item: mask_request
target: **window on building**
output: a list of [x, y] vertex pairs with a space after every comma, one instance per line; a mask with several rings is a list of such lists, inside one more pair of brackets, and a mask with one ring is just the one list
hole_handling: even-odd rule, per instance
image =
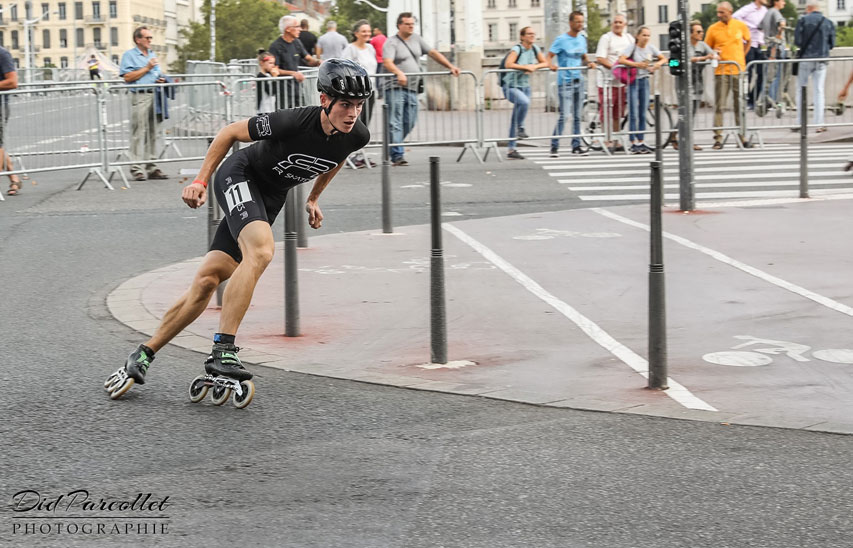
[[118, 55], [112, 55], [111, 58], [112, 63], [119, 66], [120, 60], [118, 56]]
[[84, 34], [84, 29], [80, 28], [76, 28], [76, 36], [75, 41], [76, 47], [84, 47], [85, 45]]
[[101, 5], [99, 1], [93, 1], [92, 4], [92, 15], [95, 20], [100, 20], [101, 18], [101, 8], [100, 10]]
[[508, 8], [516, 8], [517, 6], [517, 1], [515, 0], [508, 0]]
[[5, 47], [4, 31], [0, 31], [0, 47]]
[[117, 3], [115, 0], [111, 0], [109, 3], [109, 17], [112, 18], [116, 18], [118, 17], [117, 12]]
[[531, 0], [531, 7], [533, 8], [537, 8], [541, 6], [540, 0]]
[[75, 19], [78, 20], [82, 20], [83, 18], [83, 2], [75, 2], [74, 9], [75, 14]]
[[665, 51], [669, 49], [669, 38], [670, 38], [668, 33], [664, 34], [660, 34], [659, 37], [659, 49], [663, 51]]
[[61, 1], [58, 5], [58, 19], [63, 20], [67, 19], [67, 14], [66, 3]]
[[68, 57], [61, 57], [60, 60], [60, 67], [63, 68], [67, 68], [68, 66]]
[[668, 23], [668, 5], [658, 5], [658, 23]]
[[116, 27], [111, 27], [110, 30], [110, 42], [111, 46], [117, 46], [119, 45], [118, 36], [118, 28]]
[[518, 37], [518, 23], [512, 22], [514, 23], [509, 23], [509, 36], [511, 41], [515, 41]]
[[641, 7], [639, 11], [639, 25], [644, 25], [646, 24], [645, 19], [645, 7]]
[[701, 7], [700, 11], [704, 12], [705, 11], [709, 9], [712, 4], [708, 3], [703, 3], [702, 5], [701, 3]]
[[45, 67], [49, 67], [53, 66], [52, 63], [52, 59], [49, 57], [44, 57], [43, 62], [43, 66]]
[[51, 34], [49, 29], [44, 29], [43, 31], [42, 42], [42, 47], [46, 49], [52, 48], [51, 47]]
[[498, 40], [497, 31], [497, 24], [495, 23], [489, 23], [488, 26], [488, 40], [491, 42], [495, 42]]
[[487, 8], [492, 9], [496, 8], [496, 0], [487, 0]]
[[17, 58], [15, 58], [13, 59], [16, 69], [20, 69], [20, 60]]
[[101, 35], [101, 29], [97, 27], [96, 26], [93, 30], [93, 41], [96, 48], [101, 48], [102, 46]]
[[10, 7], [10, 18], [13, 22], [18, 20], [18, 11], [17, 4], [12, 4]]
[[19, 34], [17, 30], [13, 30], [12, 32], [11, 30], [11, 45], [12, 49], [19, 49]]
[[837, 10], [840, 11], [846, 11], [846, 0], [837, 0]]
[[67, 29], [60, 29], [59, 34], [59, 47], [62, 48], [67, 48], [68, 46]]
[[43, 16], [42, 21], [48, 21], [49, 19], [50, 12], [50, 8], [48, 3], [43, 3], [41, 4], [42, 14]]

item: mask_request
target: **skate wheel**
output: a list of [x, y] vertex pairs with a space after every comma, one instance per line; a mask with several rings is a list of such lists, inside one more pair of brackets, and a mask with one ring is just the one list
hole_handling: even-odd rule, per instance
[[104, 388], [109, 391], [109, 388], [111, 384], [115, 381], [117, 377], [117, 373], [114, 373], [108, 377], [104, 383]]
[[212, 393], [212, 403], [218, 406], [224, 404], [229, 398], [232, 392], [231, 388], [220, 386], [214, 386]]
[[233, 404], [238, 409], [246, 408], [252, 400], [255, 393], [255, 388], [254, 384], [251, 380], [241, 381], [240, 386], [243, 392], [242, 396], [238, 395], [235, 391], [233, 397]]
[[122, 386], [122, 385], [126, 379], [122, 379], [121, 375], [115, 374], [111, 379], [111, 383], [105, 388], [109, 392], [113, 392], [117, 389]]
[[120, 384], [111, 391], [110, 398], [114, 400], [120, 398], [124, 394], [129, 391], [135, 382], [133, 378], [127, 378], [124, 382]]
[[206, 397], [209, 387], [205, 383], [205, 375], [199, 375], [190, 383], [189, 390], [190, 401], [193, 403], [198, 403]]

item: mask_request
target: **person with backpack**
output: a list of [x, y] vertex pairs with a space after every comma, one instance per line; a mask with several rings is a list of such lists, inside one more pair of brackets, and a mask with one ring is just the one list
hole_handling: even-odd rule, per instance
[[517, 151], [515, 138], [524, 139], [528, 137], [524, 129], [524, 124], [531, 98], [530, 75], [540, 68], [549, 66], [542, 52], [534, 43], [537, 34], [528, 26], [521, 29], [520, 34], [520, 43], [513, 46], [501, 62], [500, 69], [511, 69], [515, 71], [500, 73], [501, 87], [506, 98], [514, 105], [511, 117], [507, 158], [512, 159], [523, 159], [522, 155]]

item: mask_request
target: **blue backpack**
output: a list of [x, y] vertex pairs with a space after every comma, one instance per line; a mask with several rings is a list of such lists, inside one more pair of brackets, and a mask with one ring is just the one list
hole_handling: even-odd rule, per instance
[[[500, 70], [506, 69], [506, 62], [508, 57], [511, 52], [518, 48], [518, 56], [520, 57], [522, 50], [521, 44], [517, 44], [511, 48], [509, 52], [504, 56], [499, 65]], [[507, 84], [507, 78], [511, 73], [507, 72], [499, 73], [499, 84], [501, 88], [505, 87]], [[536, 58], [538, 61], [539, 49], [534, 43], [533, 47]]]

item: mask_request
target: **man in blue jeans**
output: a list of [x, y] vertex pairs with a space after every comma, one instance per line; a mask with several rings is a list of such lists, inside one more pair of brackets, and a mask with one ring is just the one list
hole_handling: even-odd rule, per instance
[[[835, 25], [819, 11], [820, 4], [819, 0], [807, 0], [805, 14], [798, 19], [795, 31], [795, 43], [801, 50], [801, 59], [818, 59], [828, 57], [835, 43]], [[800, 63], [797, 79], [796, 101], [797, 105], [797, 124], [801, 124], [801, 117], [807, 105], [801, 105], [801, 87], [807, 87], [809, 76], [813, 78], [814, 124], [819, 126], [816, 130], [819, 134], [828, 130], [824, 125], [825, 91], [825, 83], [827, 67], [827, 61], [804, 61]]]
[[[596, 65], [587, 60], [587, 40], [581, 33], [584, 25], [584, 15], [579, 11], [575, 11], [570, 14], [569, 19], [570, 30], [556, 39], [549, 50], [548, 59], [551, 71], [556, 71], [560, 68], [576, 68], [586, 66], [592, 69]], [[584, 77], [581, 70], [560, 70], [558, 75], [559, 117], [553, 135], [557, 136], [563, 134], [566, 113], [571, 111], [572, 119], [572, 134], [576, 135], [580, 134], [581, 128], [580, 122], [584, 96]], [[579, 137], [572, 137], [572, 155], [584, 156], [588, 154], [588, 149], [581, 147]], [[550, 155], [553, 159], [558, 157], [559, 139], [554, 137], [551, 141]], [[554, 64], [553, 57], [557, 57], [558, 66]]]
[[[389, 105], [390, 113], [390, 138], [392, 143], [402, 143], [416, 123], [418, 111], [418, 89], [421, 77], [405, 75], [420, 72], [419, 58], [425, 53], [450, 70], [451, 74], [458, 76], [460, 71], [439, 52], [427, 44], [423, 38], [414, 32], [415, 20], [411, 12], [402, 12], [397, 19], [398, 34], [385, 40], [382, 53], [383, 63], [386, 71], [395, 75], [396, 79], [388, 80], [390, 86], [386, 92], [386, 101]], [[404, 166], [409, 164], [404, 157], [404, 146], [398, 145], [390, 148], [391, 161], [394, 166]]]

